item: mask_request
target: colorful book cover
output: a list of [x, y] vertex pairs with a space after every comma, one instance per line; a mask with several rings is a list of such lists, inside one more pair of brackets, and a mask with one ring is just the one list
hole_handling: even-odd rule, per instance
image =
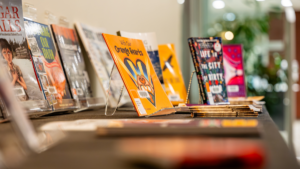
[[224, 75], [223, 58], [222, 43], [222, 39], [219, 37], [210, 37], [208, 38], [189, 38], [188, 40], [196, 72], [200, 90], [201, 96], [203, 103], [211, 105], [216, 104], [229, 104], [228, 99], [225, 80]]
[[243, 58], [243, 49], [242, 45], [238, 44], [236, 45], [223, 45], [224, 66], [225, 76], [225, 81], [226, 81], [228, 97], [239, 97], [246, 98], [247, 96], [246, 91], [246, 87], [244, 71]]
[[47, 25], [28, 20], [25, 19], [25, 29], [27, 38], [35, 67], [39, 80], [45, 96], [51, 105], [58, 102], [55, 100], [67, 99], [71, 99], [71, 96], [67, 82], [61, 62], [55, 47], [49, 27]]
[[[99, 78], [103, 91], [105, 91], [105, 95], [109, 90], [109, 102], [111, 107], [117, 107], [117, 102], [119, 98], [121, 90], [124, 85], [117, 70], [112, 72], [113, 67], [114, 66], [114, 62], [112, 58], [104, 40], [101, 33], [106, 32], [102, 29], [93, 27], [82, 23], [76, 22], [75, 26], [77, 31], [78, 32], [84, 47], [93, 66], [96, 73]], [[122, 98], [120, 101], [119, 106], [129, 103], [131, 104], [130, 98], [127, 92], [123, 92]], [[109, 79], [111, 73], [112, 73], [111, 78], [111, 83], [109, 86]]]
[[152, 32], [150, 33], [134, 33], [122, 31], [118, 31], [117, 34], [123, 37], [131, 38], [135, 39], [139, 39], [143, 41], [145, 47], [151, 60], [151, 62], [159, 79], [162, 85], [163, 84], [164, 86], [164, 80], [161, 65], [160, 58], [158, 50], [158, 45], [156, 37], [156, 34]]
[[51, 26], [54, 36], [55, 41], [58, 46], [60, 56], [68, 81], [69, 86], [70, 84], [70, 90], [74, 99], [83, 99], [91, 97], [91, 92], [90, 81], [86, 69], [84, 59], [82, 55], [78, 40], [76, 33], [74, 29], [64, 27], [52, 24]]
[[22, 8], [22, 0], [2, 0], [0, 5], [2, 13], [0, 28], [0, 49], [1, 55], [0, 60], [3, 64], [7, 72], [14, 89], [15, 94], [20, 101], [35, 100], [43, 100], [45, 99], [41, 90], [37, 82], [37, 79], [28, 49], [24, 27], [23, 13]]
[[164, 79], [165, 89], [169, 99], [172, 103], [173, 105], [177, 105], [180, 103], [184, 103], [187, 96], [187, 93], [182, 74], [179, 63], [178, 62], [175, 49], [174, 44], [164, 44], [158, 46], [162, 70], [162, 72]]
[[158, 111], [166, 108], [172, 108], [173, 106], [169, 100], [156, 74], [146, 50], [142, 41], [137, 39], [132, 39], [106, 34], [102, 34], [105, 40], [108, 48], [112, 56], [124, 83], [127, 90], [131, 98], [133, 104], [139, 116], [146, 116], [168, 114], [173, 113], [174, 109], [169, 109], [162, 111]]

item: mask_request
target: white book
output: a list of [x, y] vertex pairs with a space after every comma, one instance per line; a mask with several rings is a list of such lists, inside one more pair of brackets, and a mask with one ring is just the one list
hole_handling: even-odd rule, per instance
[[[117, 107], [117, 102], [120, 95], [121, 89], [124, 85], [119, 73], [116, 67], [113, 71], [111, 77], [111, 83], [109, 86], [109, 80], [112, 69], [114, 65], [114, 62], [103, 38], [102, 33], [105, 33], [105, 30], [100, 28], [96, 28], [76, 21], [75, 25], [76, 29], [79, 34], [81, 40], [96, 73], [100, 81], [102, 90], [109, 93], [109, 102], [111, 107]], [[130, 103], [131, 105], [131, 100], [126, 90], [123, 90], [123, 94], [119, 104], [119, 106]]]

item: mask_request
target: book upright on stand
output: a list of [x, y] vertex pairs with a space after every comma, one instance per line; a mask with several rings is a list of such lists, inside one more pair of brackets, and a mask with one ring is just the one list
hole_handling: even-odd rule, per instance
[[51, 32], [48, 26], [44, 24], [28, 20], [25, 19], [25, 28], [26, 34], [33, 60], [32, 61], [35, 66], [35, 69], [39, 79], [40, 85], [43, 90], [45, 96], [50, 104], [50, 105], [63, 106], [67, 107], [73, 105], [73, 103], [66, 103], [62, 105], [60, 103], [64, 99], [72, 99], [71, 95], [62, 65], [54, 43], [52, 37]]
[[[25, 101], [25, 106], [29, 102], [35, 101], [40, 102], [46, 102], [43, 93], [38, 84], [38, 81], [35, 72], [34, 67], [31, 60], [32, 59], [29, 51], [25, 33], [24, 24], [22, 4], [22, 0], [1, 0], [2, 20], [0, 25], [1, 29], [0, 30], [1, 35], [0, 40], [0, 60], [3, 64], [5, 70], [12, 84], [15, 95], [23, 106]], [[9, 112], [5, 110], [5, 106], [2, 105], [5, 118], [9, 116]]]
[[198, 81], [202, 100], [203, 100], [203, 104], [207, 104], [211, 105], [216, 104], [229, 104], [228, 99], [225, 79], [224, 76], [223, 58], [222, 43], [222, 39], [218, 37], [210, 37], [208, 38], [189, 38], [188, 40], [189, 44]]
[[174, 113], [175, 111], [172, 104], [169, 100], [156, 74], [146, 50], [144, 45], [142, 41], [137, 39], [133, 39], [116, 36], [103, 33], [104, 39], [116, 65], [131, 99], [134, 106], [139, 116], [164, 115]]
[[158, 46], [161, 64], [162, 72], [163, 75], [166, 92], [170, 101], [171, 101], [173, 105], [177, 105], [180, 103], [184, 103], [187, 96], [187, 93], [182, 74], [179, 63], [177, 57], [174, 44], [164, 44]]
[[224, 61], [225, 77], [227, 88], [228, 97], [231, 98], [246, 98], [247, 96], [247, 92], [244, 72], [243, 55], [243, 49], [242, 45], [238, 44], [236, 45], [223, 45]]
[[91, 97], [92, 93], [91, 92], [90, 82], [87, 71], [86, 72], [85, 63], [81, 51], [76, 33], [74, 29], [64, 27], [52, 24], [51, 26], [53, 31], [54, 37], [58, 46], [59, 52], [68, 81], [73, 98], [81, 100]]

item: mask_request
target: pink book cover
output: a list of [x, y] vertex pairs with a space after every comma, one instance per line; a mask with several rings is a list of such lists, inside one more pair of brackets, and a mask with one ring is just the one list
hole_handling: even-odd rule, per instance
[[223, 65], [224, 63], [225, 78], [227, 89], [228, 97], [247, 97], [246, 91], [246, 84], [244, 72], [243, 55], [243, 48], [241, 44], [238, 44], [234, 45], [223, 45], [223, 50], [224, 60]]

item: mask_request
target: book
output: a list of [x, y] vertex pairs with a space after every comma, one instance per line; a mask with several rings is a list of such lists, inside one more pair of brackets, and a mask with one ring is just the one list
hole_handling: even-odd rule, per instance
[[[118, 71], [112, 71], [113, 65], [114, 67], [114, 62], [112, 58], [104, 40], [101, 33], [105, 32], [104, 29], [92, 27], [92, 26], [77, 22], [76, 21], [75, 27], [79, 35], [85, 49], [101, 84], [102, 89], [106, 96], [107, 90], [109, 95], [108, 100], [111, 107], [117, 107], [117, 102], [121, 93], [121, 89], [124, 85], [119, 75]], [[119, 106], [127, 104], [131, 104], [130, 98], [127, 92], [125, 91], [120, 101]], [[111, 84], [109, 84], [110, 73], [111, 75]]]
[[81, 99], [90, 98], [92, 94], [91, 89], [90, 82], [88, 74], [86, 70], [84, 59], [82, 55], [78, 40], [76, 33], [74, 29], [64, 27], [52, 24], [51, 26], [54, 37], [56, 42], [63, 67], [65, 71], [68, 82], [73, 99]]
[[1, 53], [0, 60], [5, 68], [7, 74], [14, 89], [13, 89], [15, 94], [20, 101], [37, 100], [43, 100], [45, 99], [41, 90], [39, 87], [29, 51], [24, 28], [23, 14], [22, 7], [22, 0], [1, 0], [2, 20], [0, 24], [0, 49]]
[[35, 67], [35, 69], [39, 79], [40, 85], [43, 90], [44, 94], [48, 101], [50, 105], [56, 104], [57, 100], [68, 99], [72, 99], [69, 89], [66, 77], [58, 54], [53, 41], [50, 29], [47, 25], [29, 20], [25, 19], [25, 29], [27, 38]]
[[195, 69], [197, 76], [201, 97], [203, 101], [203, 104], [207, 104], [211, 105], [216, 104], [229, 104], [228, 99], [225, 80], [224, 75], [223, 58], [222, 43], [222, 39], [219, 37], [211, 37], [207, 38], [189, 38], [188, 41], [192, 56]]
[[244, 70], [243, 57], [243, 48], [241, 44], [236, 44], [238, 45], [223, 45], [224, 67], [225, 74], [225, 78], [227, 89], [227, 93], [229, 98], [235, 97], [242, 98], [246, 98], [247, 96], [246, 91], [247, 93], [245, 78]]
[[187, 96], [187, 93], [182, 74], [179, 63], [177, 58], [174, 44], [163, 44], [158, 46], [159, 53], [160, 57], [160, 61], [164, 80], [165, 89], [169, 99], [172, 103], [173, 105], [177, 105], [180, 103], [184, 103]]
[[[156, 74], [146, 50], [142, 40], [126, 38], [118, 36], [106, 34], [103, 34], [104, 39], [120, 74], [134, 106], [139, 116], [147, 116], [169, 114], [175, 112], [172, 104], [169, 100]], [[163, 111], [159, 111], [163, 109]]]
[[122, 31], [118, 31], [117, 34], [120, 36], [129, 38], [138, 39], [142, 40], [145, 47], [151, 60], [151, 62], [155, 70], [155, 72], [158, 77], [160, 81], [164, 88], [164, 79], [163, 77], [161, 65], [160, 58], [158, 50], [158, 45], [156, 37], [156, 35], [154, 32], [146, 33], [134, 33]]

